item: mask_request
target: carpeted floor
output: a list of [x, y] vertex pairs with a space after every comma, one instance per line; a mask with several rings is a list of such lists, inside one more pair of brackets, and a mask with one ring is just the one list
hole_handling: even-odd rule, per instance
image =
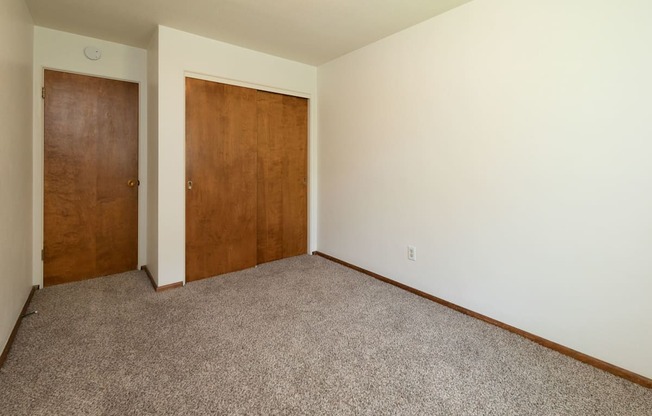
[[652, 391], [585, 365], [519, 337], [318, 257], [301, 256], [190, 284], [182, 288], [156, 294], [142, 271], [47, 288], [36, 292], [31, 307], [40, 313], [24, 319], [9, 358], [0, 372], [0, 415], [171, 415], [298, 414], [319, 415], [652, 415]]

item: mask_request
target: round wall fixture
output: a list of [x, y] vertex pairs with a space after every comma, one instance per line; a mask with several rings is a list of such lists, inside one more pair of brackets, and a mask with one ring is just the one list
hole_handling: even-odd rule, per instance
[[91, 46], [89, 46], [84, 49], [84, 54], [88, 59], [93, 60], [99, 60], [101, 57], [101, 52], [97, 47]]

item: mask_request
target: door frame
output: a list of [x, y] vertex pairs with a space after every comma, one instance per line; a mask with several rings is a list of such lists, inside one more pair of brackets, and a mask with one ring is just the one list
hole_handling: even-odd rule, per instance
[[[215, 76], [189, 71], [184, 71], [184, 86], [185, 84], [185, 78], [191, 78], [242, 87], [263, 91], [291, 96], [308, 99], [308, 103], [307, 107], [308, 111], [307, 153], [307, 249], [309, 254], [316, 250], [316, 233], [317, 185], [317, 153], [316, 155], [317, 144], [315, 139], [316, 135], [314, 121], [316, 118], [315, 98], [312, 94], [303, 92], [274, 87], [270, 86]], [[186, 152], [185, 137], [186, 133], [185, 124], [185, 93], [184, 96], [183, 104], [184, 122], [184, 139], [183, 170], [185, 175]], [[186, 220], [186, 214], [185, 197], [184, 200], [184, 224]], [[183, 284], [187, 283], [185, 273], [183, 279]], [[184, 248], [186, 243], [184, 226]], [[184, 252], [184, 266], [186, 261]], [[184, 191], [185, 189], [185, 179], [184, 181]]]
[[45, 71], [48, 70], [133, 83], [138, 84], [138, 120], [139, 124], [138, 133], [138, 177], [140, 184], [138, 191], [138, 268], [146, 264], [147, 242], [147, 171], [147, 113], [146, 109], [147, 89], [146, 81], [135, 79], [108, 76], [101, 74], [83, 72], [43, 65], [38, 67], [39, 76], [34, 78], [34, 101], [33, 126], [34, 130], [33, 141], [33, 176], [32, 180], [33, 188], [32, 214], [33, 220], [33, 240], [32, 244], [33, 254], [32, 268], [33, 284], [44, 287], [43, 263], [41, 257], [44, 240], [44, 121], [44, 101], [41, 95], [41, 89], [44, 85]]

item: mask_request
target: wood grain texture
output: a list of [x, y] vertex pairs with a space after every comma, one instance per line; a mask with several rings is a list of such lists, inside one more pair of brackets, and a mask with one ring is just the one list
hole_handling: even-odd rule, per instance
[[257, 254], [258, 264], [307, 253], [307, 134], [308, 128], [307, 99], [259, 91], [257, 96], [258, 177]]
[[329, 255], [316, 251], [312, 255], [317, 255], [397, 287], [457, 311], [466, 315], [470, 316], [524, 337], [536, 343], [599, 369], [648, 388], [652, 388], [652, 379], [643, 376], [564, 346], [481, 314], [434, 296], [386, 277], [362, 268]]
[[35, 291], [39, 289], [39, 285], [34, 285], [31, 290], [18, 318], [3, 350], [0, 356], [0, 368], [4, 365], [14, 341], [23, 318], [28, 308]]
[[256, 90], [190, 78], [186, 78], [186, 169], [187, 181], [193, 181], [192, 189], [186, 189], [186, 282], [252, 267], [256, 265], [257, 182], [256, 175], [257, 164], [256, 135]]
[[127, 182], [138, 178], [138, 84], [134, 83], [46, 70], [45, 75], [46, 98], [44, 108], [44, 282], [45, 286], [135, 270], [137, 266], [138, 214], [138, 187], [128, 187]]

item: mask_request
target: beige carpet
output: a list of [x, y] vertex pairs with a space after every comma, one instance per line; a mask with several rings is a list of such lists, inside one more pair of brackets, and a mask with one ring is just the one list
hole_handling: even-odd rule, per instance
[[318, 257], [302, 256], [191, 284], [183, 288], [155, 294], [142, 271], [47, 288], [36, 293], [31, 307], [40, 313], [24, 319], [8, 360], [0, 372], [0, 415], [232, 415], [237, 414], [384, 415], [652, 415], [652, 392], [539, 346], [524, 339]]

